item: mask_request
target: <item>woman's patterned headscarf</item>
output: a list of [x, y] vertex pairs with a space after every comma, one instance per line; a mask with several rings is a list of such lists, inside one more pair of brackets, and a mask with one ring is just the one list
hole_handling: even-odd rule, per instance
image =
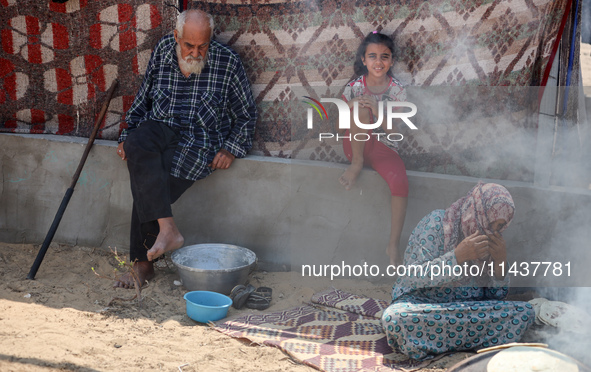
[[445, 251], [452, 251], [466, 237], [478, 230], [483, 234], [491, 234], [494, 232], [489, 230], [490, 223], [503, 218], [507, 223], [500, 231], [501, 232], [507, 228], [513, 217], [515, 208], [514, 203], [510, 194], [506, 188], [500, 185], [490, 183], [484, 184], [481, 180], [467, 195], [453, 203], [445, 212], [443, 223], [445, 246]]

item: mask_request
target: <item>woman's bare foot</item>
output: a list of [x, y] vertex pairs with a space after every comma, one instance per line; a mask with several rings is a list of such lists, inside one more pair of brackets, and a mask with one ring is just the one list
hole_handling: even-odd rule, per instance
[[181, 247], [184, 243], [184, 239], [177, 228], [171, 216], [169, 217], [158, 220], [160, 228], [160, 231], [153, 246], [147, 251], [147, 260], [152, 261], [167, 252], [175, 250]]
[[[147, 280], [151, 280], [155, 275], [154, 271], [153, 262], [147, 261], [141, 261], [133, 263], [133, 270], [137, 276], [142, 287], [145, 284]], [[134, 277], [131, 272], [125, 274], [114, 283], [113, 288], [123, 288], [130, 289], [135, 287], [136, 283]]]
[[363, 164], [351, 164], [339, 178], [339, 182], [344, 186], [346, 190], [350, 190], [354, 185], [363, 167]]

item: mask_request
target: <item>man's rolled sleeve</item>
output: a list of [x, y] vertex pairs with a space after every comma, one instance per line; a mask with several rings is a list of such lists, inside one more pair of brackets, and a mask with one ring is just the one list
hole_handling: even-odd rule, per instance
[[238, 158], [245, 157], [248, 151], [252, 147], [253, 143], [254, 129], [257, 117], [257, 113], [256, 106], [244, 68], [241, 62], [237, 59], [235, 74], [232, 79], [231, 86], [229, 93], [229, 103], [231, 101], [230, 114], [233, 124], [229, 134], [222, 147]]
[[228, 141], [227, 140], [224, 144], [223, 148], [229, 152], [237, 158], [242, 158], [246, 156], [247, 152], [244, 147], [234, 142]]

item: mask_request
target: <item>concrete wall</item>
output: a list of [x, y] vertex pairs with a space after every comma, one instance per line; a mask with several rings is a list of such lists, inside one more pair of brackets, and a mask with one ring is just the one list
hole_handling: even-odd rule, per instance
[[[251, 156], [236, 161], [229, 170], [216, 172], [205, 180], [198, 181], [174, 206], [175, 217], [187, 244], [218, 242], [245, 246], [256, 252], [263, 268], [274, 270], [299, 269], [301, 264], [363, 264], [385, 266], [388, 262], [385, 252], [390, 230], [390, 198], [387, 186], [376, 172], [365, 169], [353, 190], [345, 191], [337, 181], [345, 166], [339, 164]], [[41, 244], [45, 237], [82, 154], [87, 140], [67, 137], [0, 134], [0, 242]], [[590, 262], [591, 191], [582, 189], [539, 188], [525, 183], [500, 181], [512, 192], [517, 208], [516, 216], [505, 235], [512, 258], [523, 260], [575, 260], [581, 268]], [[105, 248], [110, 247], [127, 250], [131, 200], [126, 164], [115, 155], [115, 142], [97, 141], [91, 152], [53, 242]], [[478, 180], [473, 178], [409, 172], [410, 190], [407, 215], [401, 245], [405, 244], [412, 229], [423, 216], [434, 209], [445, 208], [464, 195]]]

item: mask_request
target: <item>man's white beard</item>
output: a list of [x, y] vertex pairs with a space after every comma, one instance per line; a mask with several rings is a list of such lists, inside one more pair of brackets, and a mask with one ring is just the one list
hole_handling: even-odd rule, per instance
[[184, 59], [182, 58], [180, 45], [177, 42], [176, 46], [176, 50], [179, 66], [182, 72], [190, 74], [193, 73], [199, 75], [205, 65], [205, 62], [207, 58], [207, 53], [204, 59], [200, 55], [198, 58], [194, 58], [189, 55]]

